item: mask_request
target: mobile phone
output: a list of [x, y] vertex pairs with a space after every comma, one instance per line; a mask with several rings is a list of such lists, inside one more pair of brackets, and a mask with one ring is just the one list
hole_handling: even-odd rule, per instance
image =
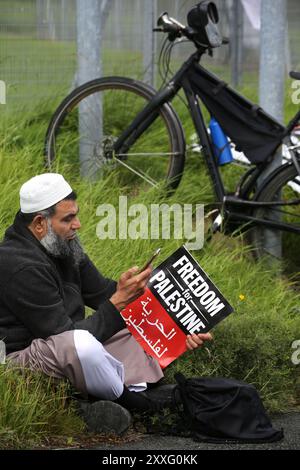
[[140, 273], [146, 269], [159, 254], [161, 250], [161, 248], [158, 248], [153, 254], [149, 260], [147, 262], [139, 271], [139, 273]]

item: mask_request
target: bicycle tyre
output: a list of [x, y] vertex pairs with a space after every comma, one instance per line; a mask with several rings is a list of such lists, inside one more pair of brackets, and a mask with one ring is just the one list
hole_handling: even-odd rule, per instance
[[[259, 258], [265, 256], [269, 256], [276, 257], [276, 253], [281, 253], [281, 259], [283, 272], [287, 274], [294, 274], [300, 272], [300, 256], [298, 247], [300, 239], [298, 234], [285, 231], [280, 231], [281, 237], [274, 237], [273, 242], [266, 241], [266, 237], [270, 237], [266, 228], [260, 225], [256, 225], [250, 232], [251, 236], [251, 242], [254, 248], [256, 257]], [[296, 168], [290, 164], [282, 167], [260, 192], [255, 200], [259, 202], [270, 202], [278, 200], [278, 194], [281, 194], [281, 199], [290, 200], [300, 199], [300, 180]], [[253, 216], [256, 217], [270, 219], [279, 214], [281, 215], [281, 220], [286, 223], [293, 224], [295, 227], [300, 228], [300, 204], [285, 207], [281, 206], [271, 209], [263, 208], [259, 208], [253, 211]]]
[[[45, 144], [45, 157], [48, 168], [52, 168], [54, 161], [59, 157], [63, 163], [70, 157], [73, 164], [78, 164], [80, 150], [79, 127], [81, 125], [81, 137], [83, 124], [79, 124], [78, 111], [80, 106], [87, 110], [83, 116], [87, 119], [86, 132], [90, 132], [88, 123], [94, 127], [97, 121], [87, 108], [98, 100], [101, 104], [101, 112], [98, 116], [103, 128], [102, 141], [95, 139], [90, 143], [86, 138], [87, 143], [86, 147], [91, 156], [87, 161], [92, 168], [91, 173], [96, 173], [99, 166], [103, 171], [103, 163], [110, 163], [113, 158], [113, 151], [109, 152], [105, 146], [110, 141], [111, 148], [122, 130], [128, 126], [137, 112], [149, 102], [156, 92], [153, 88], [139, 81], [123, 77], [106, 77], [87, 82], [70, 93], [61, 103], [53, 115], [46, 133]], [[166, 102], [160, 109], [157, 118], [141, 136], [127, 154], [122, 156], [114, 155], [115, 159], [122, 168], [131, 165], [135, 169], [132, 159], [136, 164], [143, 165], [142, 175], [147, 174], [151, 184], [158, 183], [163, 180], [168, 189], [175, 189], [179, 184], [184, 167], [185, 159], [185, 141], [182, 127], [179, 118], [170, 104]], [[151, 153], [151, 149], [154, 145], [162, 149]], [[133, 175], [129, 180], [125, 178], [125, 184], [130, 183]], [[142, 156], [147, 155], [148, 161], [142, 160]], [[150, 159], [151, 155], [158, 157], [153, 164], [154, 158]], [[131, 171], [135, 176], [142, 177]], [[156, 174], [156, 179], [150, 173]], [[120, 98], [125, 99], [121, 104]], [[118, 110], [114, 110], [117, 104]]]

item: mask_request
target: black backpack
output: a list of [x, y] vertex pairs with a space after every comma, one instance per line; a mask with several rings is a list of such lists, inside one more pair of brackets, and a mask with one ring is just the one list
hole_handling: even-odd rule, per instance
[[186, 378], [182, 373], [176, 373], [175, 377], [177, 384], [173, 392], [175, 401], [178, 402], [179, 395], [182, 404], [180, 414], [181, 430], [189, 431], [196, 441], [217, 442], [244, 442], [253, 443], [274, 442], [283, 438], [283, 430], [279, 431], [273, 428], [270, 420], [267, 415], [261, 399], [255, 387], [244, 382], [225, 378]]

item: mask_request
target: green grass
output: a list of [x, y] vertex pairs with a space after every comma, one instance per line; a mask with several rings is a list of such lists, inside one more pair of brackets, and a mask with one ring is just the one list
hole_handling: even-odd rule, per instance
[[[40, 106], [41, 101], [49, 100], [53, 111], [59, 103], [74, 86], [75, 82], [76, 63], [77, 57], [75, 41], [56, 41], [33, 39], [29, 37], [12, 36], [8, 37], [6, 33], [0, 36], [2, 42], [0, 58], [1, 74], [0, 79], [6, 83], [6, 106], [1, 106], [1, 122], [4, 115], [10, 115], [17, 112], [19, 114], [22, 107], [33, 114], [35, 106]], [[102, 76], [109, 75], [128, 75], [128, 61], [130, 64], [130, 77], [143, 78], [141, 53], [124, 50], [119, 51], [106, 47], [104, 42], [104, 48], [102, 58]], [[28, 54], [27, 51], [34, 51], [34, 54]]]
[[70, 387], [66, 381], [55, 381], [40, 373], [33, 374], [27, 370], [1, 365], [0, 370], [0, 449], [13, 448], [35, 447], [42, 443], [50, 436], [63, 435], [67, 437], [70, 430], [72, 435], [76, 429], [78, 434], [83, 430], [84, 426], [81, 420], [76, 414], [74, 402], [70, 401]]
[[[244, 380], [254, 384], [260, 392], [267, 408], [272, 411], [286, 410], [299, 405], [297, 382], [299, 378], [299, 367], [292, 364], [292, 343], [300, 337], [299, 292], [293, 289], [292, 283], [279, 277], [275, 268], [268, 267], [262, 262], [254, 262], [249, 249], [239, 237], [233, 238], [218, 234], [203, 249], [192, 253], [234, 307], [235, 312], [213, 330], [214, 341], [201, 350], [186, 354], [169, 367], [166, 374], [169, 381], [173, 381], [173, 373], [178, 370], [188, 375], [226, 376]], [[126, 193], [130, 195], [129, 204], [142, 203], [149, 205], [155, 203], [209, 203], [213, 201], [213, 192], [199, 155], [190, 155], [180, 188], [168, 200], [159, 189], [135, 194], [130, 187], [120, 188], [113, 173], [94, 184], [80, 179], [71, 166], [66, 166], [62, 161], [52, 169], [63, 173], [74, 189], [78, 192], [82, 227], [80, 235], [87, 252], [104, 275], [117, 279], [122, 272], [134, 265], [141, 266], [156, 247], [162, 246], [161, 261], [181, 245], [185, 240], [119, 240], [98, 240], [96, 233], [97, 225], [100, 219], [96, 214], [97, 206], [107, 202], [118, 208], [119, 196]], [[0, 370], [0, 447], [33, 447], [53, 434], [70, 438], [77, 435], [79, 430], [78, 419], [70, 401], [65, 398], [71, 392], [64, 384], [58, 387], [46, 379], [29, 373], [24, 376], [3, 366]], [[7, 120], [0, 130], [0, 238], [11, 223], [18, 208], [18, 194], [21, 184], [34, 175], [43, 172], [42, 141], [52, 109], [50, 102], [46, 102], [33, 112], [18, 114], [18, 119]], [[191, 135], [193, 130], [183, 105], [179, 105], [179, 114], [183, 118], [187, 137]], [[228, 168], [227, 183], [231, 184], [232, 174]]]

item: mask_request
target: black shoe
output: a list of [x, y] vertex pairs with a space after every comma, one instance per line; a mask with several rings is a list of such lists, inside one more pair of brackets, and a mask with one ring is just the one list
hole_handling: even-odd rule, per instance
[[140, 393], [142, 393], [149, 399], [152, 404], [153, 411], [159, 411], [167, 408], [172, 409], [176, 408], [177, 404], [179, 404], [178, 396], [174, 394], [174, 389], [175, 391], [176, 384], [168, 384], [155, 387]]
[[92, 403], [85, 401], [78, 401], [79, 413], [86, 424], [88, 431], [96, 433], [112, 433], [120, 435], [121, 434], [128, 429], [132, 421], [132, 417], [128, 410], [124, 408], [120, 405], [111, 401], [105, 400], [99, 400]]
[[174, 392], [176, 385], [177, 384], [165, 384], [167, 385], [162, 385], [148, 389], [145, 392], [149, 398], [153, 399], [162, 400], [167, 401], [165, 402], [173, 403], [174, 399]]

